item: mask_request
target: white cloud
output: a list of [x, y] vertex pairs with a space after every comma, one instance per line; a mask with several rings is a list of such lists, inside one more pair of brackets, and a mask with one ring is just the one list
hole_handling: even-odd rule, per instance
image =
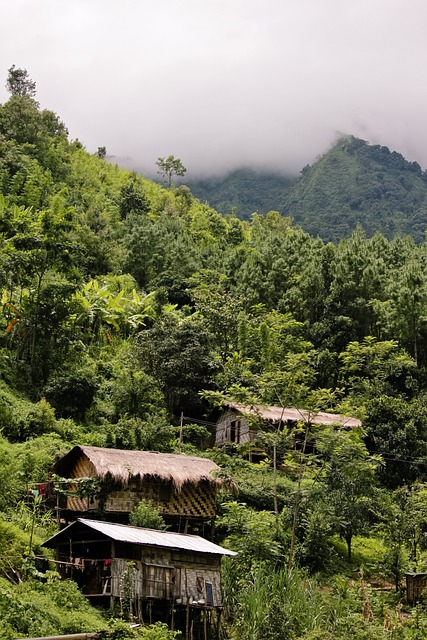
[[[69, 128], [71, 137], [78, 137], [91, 152], [104, 145], [112, 155], [132, 157], [142, 168], [153, 170], [156, 157], [171, 154], [180, 157], [191, 172], [216, 172], [242, 165], [265, 166], [295, 173], [333, 143], [337, 131], [351, 133], [398, 150], [427, 169], [427, 95], [421, 75], [427, 61], [427, 47], [424, 33], [427, 22], [426, 0], [203, 0], [164, 0], [160, 2], [141, 0], [37, 0], [0, 0], [0, 74], [6, 79], [9, 65], [25, 67], [36, 82], [40, 104], [57, 112]], [[8, 99], [5, 91], [0, 90], [0, 101]]]

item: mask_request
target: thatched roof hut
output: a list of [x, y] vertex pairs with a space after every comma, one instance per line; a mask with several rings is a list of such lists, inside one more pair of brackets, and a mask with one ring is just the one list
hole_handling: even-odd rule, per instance
[[124, 450], [87, 446], [76, 446], [56, 463], [53, 470], [57, 474], [63, 476], [69, 476], [77, 461], [83, 458], [87, 459], [87, 476], [103, 479], [109, 477], [122, 487], [127, 487], [131, 478], [142, 480], [150, 478], [172, 483], [177, 490], [181, 490], [185, 483], [196, 485], [203, 481], [215, 484], [219, 483], [214, 474], [220, 468], [211, 460], [193, 456], [171, 454], [149, 451]]
[[[104, 489], [108, 494], [102, 505], [102, 510], [117, 515], [118, 520], [126, 522], [130, 512], [143, 499], [148, 500], [157, 506], [164, 516], [184, 522], [184, 531], [190, 520], [207, 521], [215, 517], [215, 500], [220, 481], [215, 475], [219, 468], [212, 460], [200, 457], [145, 451], [124, 450], [85, 446], [76, 446], [58, 461], [53, 468], [53, 473], [66, 478], [98, 478], [102, 481]], [[100, 503], [96, 500], [70, 495], [64, 508], [65, 517], [100, 510]]]
[[361, 426], [361, 420], [350, 416], [323, 412], [314, 412], [303, 409], [251, 404], [247, 405], [229, 402], [217, 421], [216, 430], [216, 445], [220, 447], [229, 443], [238, 444], [246, 444], [256, 442], [258, 429], [262, 423], [278, 426], [289, 423], [302, 422], [315, 425], [334, 426], [345, 429], [352, 429]]
[[338, 425], [348, 428], [352, 428], [361, 426], [361, 422], [359, 419], [349, 416], [324, 412], [311, 412], [305, 409], [293, 408], [284, 408], [275, 406], [251, 405], [245, 405], [231, 402], [226, 406], [242, 414], [257, 417], [265, 421], [276, 423], [294, 422], [302, 421], [317, 425]]

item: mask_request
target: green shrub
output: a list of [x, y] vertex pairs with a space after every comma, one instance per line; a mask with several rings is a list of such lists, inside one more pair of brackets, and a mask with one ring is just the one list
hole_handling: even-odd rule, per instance
[[78, 589], [76, 584], [70, 581], [64, 581], [52, 584], [29, 581], [16, 585], [11, 584], [5, 580], [0, 578], [0, 618], [2, 625], [0, 632], [0, 639], [6, 639], [20, 637], [33, 637], [82, 632], [93, 632], [107, 629], [107, 624], [100, 614], [94, 609], [90, 605]]
[[129, 640], [133, 639], [148, 640], [177, 640], [182, 637], [180, 631], [171, 631], [166, 624], [158, 622], [145, 627], [140, 627], [137, 629], [130, 628], [129, 623], [119, 620], [110, 621], [108, 630], [102, 634], [102, 640]]
[[165, 530], [167, 527], [163, 518], [158, 508], [148, 500], [141, 500], [131, 513], [129, 519], [131, 525], [141, 527], [161, 530]]

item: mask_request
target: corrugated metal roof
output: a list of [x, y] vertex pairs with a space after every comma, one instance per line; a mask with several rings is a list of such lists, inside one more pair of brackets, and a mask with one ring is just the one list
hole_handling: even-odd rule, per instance
[[55, 543], [55, 539], [59, 539], [68, 529], [68, 531], [78, 523], [80, 523], [106, 536], [115, 541], [151, 546], [172, 548], [195, 552], [233, 556], [237, 554], [211, 542], [199, 536], [149, 529], [81, 518], [78, 518], [77, 521], [69, 525], [61, 531], [50, 538], [42, 545], [52, 547]]

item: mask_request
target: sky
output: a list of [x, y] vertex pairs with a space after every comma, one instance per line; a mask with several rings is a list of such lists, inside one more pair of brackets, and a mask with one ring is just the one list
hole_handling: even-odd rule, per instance
[[108, 155], [142, 170], [147, 175], [155, 172], [155, 159], [171, 155], [181, 159], [191, 177], [218, 175], [243, 166], [297, 175], [304, 165], [314, 163], [340, 136], [351, 134], [375, 144], [385, 145], [427, 169], [427, 85], [424, 77], [427, 66], [427, 0], [0, 0], [0, 104], [9, 99], [4, 85], [11, 65], [26, 69], [37, 87], [37, 99], [42, 107], [55, 111], [66, 125], [72, 140], [78, 138], [90, 153], [105, 145]]

